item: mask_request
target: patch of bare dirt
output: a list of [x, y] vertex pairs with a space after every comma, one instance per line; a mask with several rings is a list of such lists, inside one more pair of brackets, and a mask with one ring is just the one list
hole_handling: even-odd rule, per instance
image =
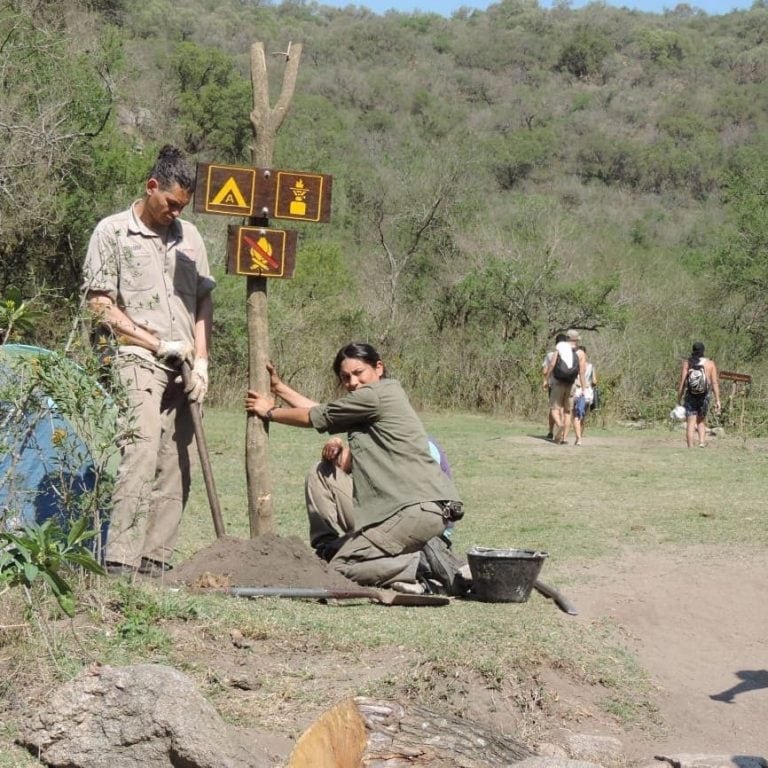
[[548, 681], [585, 717], [575, 730], [612, 734], [622, 740], [628, 757], [639, 759], [678, 753], [703, 753], [767, 757], [768, 753], [768, 612], [765, 608], [768, 591], [768, 555], [724, 553], [717, 548], [698, 547], [678, 553], [632, 553], [572, 573], [575, 584], [567, 590], [579, 609], [578, 621], [590, 623], [611, 620], [625, 634], [627, 647], [636, 655], [655, 687], [654, 699], [662, 724], [657, 733], [623, 732], [614, 724], [596, 721], [594, 691], [580, 689], [564, 679]]
[[[694, 753], [765, 756], [768, 742], [763, 732], [768, 718], [768, 611], [764, 610], [768, 587], [768, 557], [725, 552], [701, 547], [676, 553], [628, 553], [611, 561], [572, 567], [567, 595], [580, 610], [574, 621], [601, 626], [609, 621], [650, 677], [659, 726], [653, 732], [625, 729], [600, 706], [606, 691], [579, 683], [555, 670], [541, 670], [536, 680], [494, 688], [485, 681], [456, 671], [419, 667], [407, 687], [428, 689], [450, 711], [498, 728], [500, 732], [534, 743], [538, 734], [556, 734], [558, 730], [616, 736], [623, 744], [628, 760], [648, 761], [656, 755]], [[209, 639], [197, 651], [187, 644], [191, 662], [215, 659], [210, 668], [210, 680], [231, 692], [217, 704], [237, 720], [253, 721], [285, 734], [288, 746], [328, 705], [391, 678], [393, 668], [412, 668], [406, 653], [393, 647], [368, 652], [364, 660], [320, 648], [274, 646], [265, 638], [231, 637]], [[354, 585], [329, 568], [297, 537], [266, 536], [246, 541], [225, 536], [173, 570], [173, 582], [191, 584], [212, 573], [227, 577], [232, 585], [348, 588]], [[276, 673], [286, 687], [272, 692], [269, 680]], [[541, 711], [539, 698], [547, 700]]]

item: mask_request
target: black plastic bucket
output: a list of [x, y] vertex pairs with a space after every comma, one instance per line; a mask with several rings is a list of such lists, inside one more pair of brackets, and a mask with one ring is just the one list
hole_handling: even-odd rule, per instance
[[475, 546], [466, 553], [472, 577], [472, 589], [478, 599], [485, 602], [527, 602], [535, 581], [540, 573], [544, 560], [548, 556], [547, 552], [529, 550], [484, 548]]

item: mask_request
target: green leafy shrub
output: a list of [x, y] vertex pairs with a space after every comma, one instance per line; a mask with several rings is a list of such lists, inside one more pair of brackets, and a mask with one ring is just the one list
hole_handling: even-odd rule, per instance
[[685, 43], [681, 35], [676, 31], [654, 28], [645, 28], [637, 31], [633, 42], [640, 57], [651, 61], [662, 66], [681, 62], [685, 56]]
[[88, 520], [83, 516], [64, 533], [58, 523], [50, 519], [40, 524], [31, 525], [18, 532], [0, 532], [0, 585], [4, 584], [8, 587], [22, 586], [29, 590], [37, 583], [42, 582], [48, 587], [62, 609], [70, 618], [75, 612], [75, 598], [72, 585], [65, 577], [68, 570], [77, 567], [96, 574], [105, 575], [104, 570], [97, 562], [85, 543], [97, 535], [96, 531], [88, 530]]
[[490, 159], [492, 172], [501, 189], [510, 189], [527, 177], [536, 169], [550, 164], [559, 150], [559, 138], [552, 128], [532, 128], [534, 129], [516, 131], [497, 137], [487, 145], [487, 155]]
[[137, 584], [127, 581], [116, 581], [110, 607], [121, 616], [116, 627], [115, 641], [123, 650], [164, 651], [170, 646], [170, 637], [163, 627], [163, 623], [168, 620], [179, 619], [186, 621], [193, 620], [199, 616], [198, 608], [193, 598], [148, 590]]
[[602, 64], [612, 49], [610, 40], [600, 31], [587, 27], [580, 27], [576, 32], [573, 38], [563, 46], [557, 61], [556, 69], [567, 72], [578, 78], [585, 78], [599, 73]]

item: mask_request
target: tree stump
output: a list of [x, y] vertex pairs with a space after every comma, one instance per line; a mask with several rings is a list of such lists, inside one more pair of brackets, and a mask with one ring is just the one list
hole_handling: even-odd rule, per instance
[[393, 702], [358, 697], [343, 702], [325, 713], [299, 738], [287, 768], [447, 768], [501, 768], [531, 757], [532, 753], [523, 744], [493, 733], [480, 724], [418, 706], [406, 706]]

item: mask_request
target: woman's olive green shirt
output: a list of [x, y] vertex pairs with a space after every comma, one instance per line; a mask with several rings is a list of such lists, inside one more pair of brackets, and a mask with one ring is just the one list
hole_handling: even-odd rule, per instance
[[386, 378], [359, 388], [334, 401], [311, 408], [309, 414], [312, 425], [318, 432], [334, 434], [346, 431], [352, 458], [352, 472], [355, 501], [355, 519], [359, 529], [382, 521], [404, 507], [426, 501], [459, 501], [459, 495], [452, 481], [442, 471], [430, 454], [426, 431], [398, 381]]

